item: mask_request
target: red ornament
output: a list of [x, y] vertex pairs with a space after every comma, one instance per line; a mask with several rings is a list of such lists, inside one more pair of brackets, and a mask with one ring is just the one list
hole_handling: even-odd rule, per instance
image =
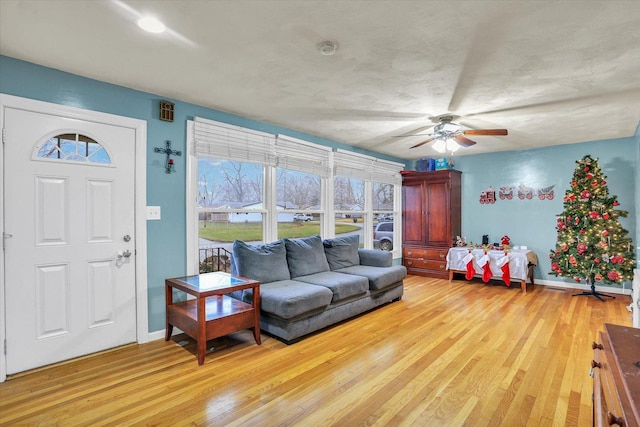
[[607, 276], [610, 280], [614, 281], [618, 281], [620, 278], [620, 276], [618, 272], [616, 271], [610, 271], [607, 274]]
[[577, 282], [580, 282], [581, 280], [581, 278], [577, 276], [574, 276], [574, 280]]
[[602, 281], [603, 277], [600, 273], [597, 273], [594, 277], [595, 280], [598, 281]]
[[587, 190], [583, 190], [580, 194], [581, 199], [589, 199], [591, 196], [591, 192]]
[[575, 257], [572, 255], [570, 255], [569, 259], [569, 263], [575, 266], [576, 264], [577, 266], [577, 261]]
[[593, 180], [592, 182], [591, 180], [591, 186], [594, 188], [596, 188], [599, 184], [597, 180]]
[[608, 183], [604, 180], [602, 181], [601, 182], [602, 187], [603, 186], [607, 184]]
[[591, 211], [589, 214], [590, 218], [592, 219], [596, 219], [600, 216], [598, 212], [596, 211]]
[[619, 204], [617, 200], [613, 202], [613, 206], [618, 206]]
[[552, 272], [553, 271], [557, 271], [559, 268], [559, 264], [557, 262], [553, 262], [551, 265]]
[[587, 172], [590, 170], [589, 166], [585, 166], [584, 169], [584, 171], [588, 171]]
[[598, 258], [594, 258], [594, 260], [593, 260], [595, 264], [599, 264], [600, 263], [600, 259]]
[[591, 180], [593, 178], [593, 174], [591, 173], [587, 173], [586, 175], [586, 179], [589, 180]]
[[606, 220], [609, 219], [610, 216], [609, 213], [605, 212], [604, 214], [603, 212], [602, 218]]
[[581, 255], [585, 252], [587, 251], [588, 247], [589, 246], [583, 243], [579, 243], [577, 246], [578, 254]]
[[608, 230], [604, 230], [602, 233], [603, 236], [607, 236], [609, 234]]
[[575, 187], [578, 184], [576, 180], [574, 180], [571, 182], [571, 186]]

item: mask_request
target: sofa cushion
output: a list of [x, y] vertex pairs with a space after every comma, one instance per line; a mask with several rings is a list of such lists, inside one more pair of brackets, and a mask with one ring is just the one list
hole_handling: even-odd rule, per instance
[[369, 281], [367, 277], [330, 271], [304, 276], [296, 277], [296, 280], [328, 288], [333, 293], [332, 302], [340, 301], [347, 298], [365, 293], [369, 287]]
[[271, 243], [258, 245], [250, 245], [237, 239], [233, 244], [232, 254], [233, 260], [233, 273], [237, 275], [245, 277], [264, 283], [282, 280], [287, 280], [291, 278], [287, 263], [285, 241], [279, 240]]
[[321, 236], [311, 236], [311, 237], [292, 239], [285, 238], [284, 240], [286, 247], [286, 255], [289, 269], [292, 279], [298, 277], [325, 271], [329, 271], [329, 267], [322, 242]]
[[338, 237], [331, 239], [325, 239], [323, 242], [325, 254], [331, 271], [343, 268], [358, 265], [360, 264], [360, 258], [358, 253], [359, 243], [359, 237], [356, 233], [355, 235]]
[[367, 277], [369, 281], [369, 288], [372, 290], [379, 290], [387, 287], [402, 280], [406, 277], [407, 273], [406, 267], [399, 265], [395, 265], [388, 267], [380, 267], [362, 266], [356, 266], [348, 267], [338, 270], [338, 272], [357, 275]]
[[[295, 280], [284, 280], [260, 285], [260, 310], [288, 320], [309, 312], [316, 312], [324, 310], [331, 302], [333, 295], [331, 291], [324, 287], [302, 282]], [[243, 301], [250, 303], [252, 299], [253, 290], [245, 290], [243, 294]]]

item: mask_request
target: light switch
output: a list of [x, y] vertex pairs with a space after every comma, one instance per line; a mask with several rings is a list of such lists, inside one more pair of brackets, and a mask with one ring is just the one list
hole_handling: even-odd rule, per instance
[[161, 218], [161, 207], [159, 206], [147, 206], [147, 220], [160, 220]]

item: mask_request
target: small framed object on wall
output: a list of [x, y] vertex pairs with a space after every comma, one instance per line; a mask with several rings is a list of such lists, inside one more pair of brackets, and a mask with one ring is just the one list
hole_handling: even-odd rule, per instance
[[164, 101], [160, 101], [160, 120], [172, 122], [174, 121], [174, 103], [168, 102], [170, 101], [166, 101], [162, 100]]

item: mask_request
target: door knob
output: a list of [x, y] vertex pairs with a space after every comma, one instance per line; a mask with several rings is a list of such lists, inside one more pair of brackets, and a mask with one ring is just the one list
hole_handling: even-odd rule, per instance
[[130, 250], [126, 250], [124, 251], [118, 251], [116, 257], [119, 259], [125, 258], [129, 258], [131, 256], [131, 252]]

